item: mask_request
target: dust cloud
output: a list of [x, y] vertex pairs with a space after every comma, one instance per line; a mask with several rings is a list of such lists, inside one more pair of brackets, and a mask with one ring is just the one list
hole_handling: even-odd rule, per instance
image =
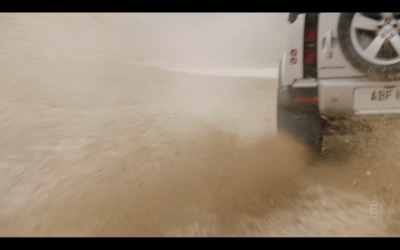
[[132, 58], [145, 42], [126, 31], [129, 27], [147, 25], [144, 19], [128, 22], [129, 14], [25, 13], [1, 14], [0, 63], [0, 130], [2, 135], [0, 150], [0, 236], [152, 236], [176, 237], [211, 236], [395, 236], [399, 235], [398, 163], [397, 156], [399, 131], [395, 119], [364, 123], [351, 135], [337, 135], [326, 138], [324, 157], [314, 160], [305, 147], [291, 138], [275, 134], [276, 78], [207, 76], [161, 69]]
[[86, 158], [81, 167], [87, 168], [79, 176], [53, 167], [48, 180], [41, 180], [41, 184], [35, 183], [28, 192], [30, 197], [26, 197], [25, 206], [15, 213], [18, 217], [9, 216], [9, 226], [5, 235], [20, 236], [199, 236], [221, 236], [246, 235], [236, 221], [250, 217], [265, 215], [267, 211], [287, 206], [285, 199], [294, 199], [297, 195], [298, 184], [293, 179], [306, 164], [299, 162], [300, 151], [293, 144], [293, 154], [289, 157], [282, 157], [279, 152], [287, 151], [288, 144], [283, 140], [264, 140], [250, 147], [243, 147], [230, 135], [211, 127], [208, 132], [204, 130], [197, 139], [187, 137], [173, 141], [178, 145], [170, 146], [163, 150], [147, 148], [147, 144], [142, 144], [144, 148], [132, 150], [137, 142], [124, 143], [123, 148], [113, 146], [113, 150], [119, 151], [118, 158], [112, 158], [99, 148], [90, 150], [92, 156]]

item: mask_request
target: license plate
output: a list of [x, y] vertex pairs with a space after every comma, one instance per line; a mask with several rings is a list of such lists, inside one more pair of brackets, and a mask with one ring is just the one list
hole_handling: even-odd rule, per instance
[[386, 110], [388, 111], [396, 109], [400, 109], [400, 87], [392, 88], [385, 88], [359, 88], [355, 89], [354, 96], [354, 108], [356, 111], [369, 110]]

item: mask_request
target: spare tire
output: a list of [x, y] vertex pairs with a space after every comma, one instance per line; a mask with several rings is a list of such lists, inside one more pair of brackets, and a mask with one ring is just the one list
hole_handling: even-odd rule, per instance
[[391, 81], [400, 79], [400, 18], [399, 13], [342, 13], [339, 18], [338, 29], [338, 38], [340, 46], [346, 58], [354, 67], [362, 72], [368, 77], [375, 80]]

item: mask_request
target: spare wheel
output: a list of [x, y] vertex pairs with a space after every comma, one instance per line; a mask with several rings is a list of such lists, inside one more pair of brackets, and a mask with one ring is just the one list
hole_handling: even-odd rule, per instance
[[400, 79], [400, 13], [342, 13], [339, 18], [338, 37], [340, 46], [345, 56], [353, 66], [365, 74], [371, 79], [388, 81]]

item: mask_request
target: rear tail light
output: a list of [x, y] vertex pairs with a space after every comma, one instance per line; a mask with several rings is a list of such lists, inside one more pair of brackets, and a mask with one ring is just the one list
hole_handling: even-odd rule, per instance
[[308, 65], [314, 65], [316, 62], [316, 53], [315, 49], [308, 49], [304, 50], [304, 63]]
[[304, 40], [305, 43], [312, 43], [316, 42], [317, 35], [317, 31], [316, 27], [309, 27], [305, 29]]
[[307, 78], [317, 78], [317, 40], [318, 34], [317, 30], [318, 24], [318, 13], [307, 13], [306, 15], [304, 31], [303, 49], [304, 53], [303, 55], [304, 77]]

